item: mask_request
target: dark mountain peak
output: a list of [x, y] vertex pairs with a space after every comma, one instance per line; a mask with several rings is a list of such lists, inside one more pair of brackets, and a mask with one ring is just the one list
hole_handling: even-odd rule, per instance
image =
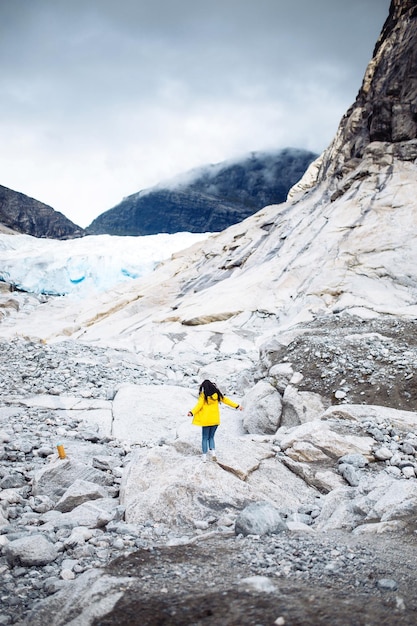
[[56, 211], [51, 207], [39, 201], [0, 185], [0, 223], [18, 233], [31, 235], [40, 238], [65, 239], [77, 238], [85, 234], [82, 228], [76, 225], [67, 218], [61, 213]]
[[278, 204], [285, 201], [288, 191], [300, 178], [317, 155], [300, 149], [287, 148], [283, 150], [272, 152], [254, 152], [243, 158], [197, 168], [161, 183], [150, 189], [140, 191], [125, 198], [120, 204], [97, 217], [87, 229], [88, 234], [139, 235], [154, 234], [160, 232], [170, 233], [183, 231], [196, 232], [218, 232], [242, 220], [269, 204]]

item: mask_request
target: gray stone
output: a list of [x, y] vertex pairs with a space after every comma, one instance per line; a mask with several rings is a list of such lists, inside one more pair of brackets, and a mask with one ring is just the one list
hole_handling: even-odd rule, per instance
[[267, 502], [257, 502], [251, 504], [241, 511], [236, 520], [235, 525], [235, 534], [250, 535], [248, 534], [261, 535], [279, 534], [287, 529], [287, 525], [282, 519], [278, 510], [271, 504]]
[[389, 460], [391, 465], [394, 466], [400, 467], [401, 469], [402, 459], [403, 461], [401, 454], [397, 453], [396, 453], [392, 455], [392, 456]]
[[46, 539], [44, 535], [40, 534], [35, 534], [10, 542], [4, 547], [4, 551], [7, 561], [10, 565], [34, 566], [43, 566], [56, 560], [58, 556], [58, 552], [55, 546]]
[[102, 455], [93, 457], [92, 462], [93, 467], [103, 471], [112, 470], [120, 465], [120, 459], [113, 456], [106, 456]]
[[402, 473], [407, 479], [414, 478], [416, 477], [416, 473], [414, 467], [409, 465], [407, 465], [401, 469]]
[[377, 584], [378, 588], [385, 591], [396, 591], [398, 588], [398, 584], [395, 580], [391, 579], [378, 579]]
[[273, 386], [264, 381], [260, 381], [245, 395], [244, 402], [245, 409], [243, 419], [243, 425], [246, 432], [254, 434], [275, 434], [279, 426], [282, 410], [282, 403], [281, 396]]
[[26, 440], [21, 440], [18, 444], [18, 446], [20, 451], [26, 453], [24, 454], [29, 454], [33, 451], [34, 447], [34, 446], [33, 442]]
[[116, 603], [123, 595], [124, 591], [132, 581], [127, 577], [116, 577], [106, 576], [100, 569], [90, 569], [72, 581], [64, 581], [55, 578], [51, 580], [51, 587], [50, 591], [53, 595], [38, 603], [22, 623], [22, 626], [44, 626], [51, 623], [51, 616], [53, 616], [53, 626], [64, 626], [68, 623], [68, 616], [71, 615], [71, 625], [88, 625], [107, 614], [112, 610]]
[[393, 456], [393, 452], [386, 447], [382, 447], [377, 449], [374, 453], [375, 459], [379, 461], [383, 461], [391, 459]]
[[283, 406], [281, 424], [282, 426], [291, 427], [308, 422], [320, 417], [324, 412], [326, 408], [320, 395], [312, 392], [303, 391], [299, 391], [292, 385], [288, 385], [285, 390], [283, 397]]
[[360, 474], [353, 465], [343, 463], [339, 465], [338, 470], [343, 477], [349, 485], [354, 487], [358, 486], [360, 479]]
[[34, 495], [47, 495], [54, 500], [58, 500], [69, 486], [79, 479], [84, 480], [102, 485], [108, 484], [110, 481], [107, 475], [92, 467], [69, 459], [59, 460], [37, 472], [34, 477], [32, 490]]
[[294, 373], [292, 366], [290, 363], [283, 362], [275, 365], [269, 370], [269, 376], [273, 381], [274, 387], [282, 394], [290, 382]]
[[34, 512], [43, 514], [50, 510], [54, 508], [54, 501], [47, 496], [39, 495], [41, 496], [31, 496], [28, 501], [29, 506], [31, 507]]
[[363, 468], [368, 465], [368, 461], [364, 455], [360, 454], [346, 454], [340, 458], [338, 462], [340, 463], [352, 465], [356, 468]]
[[106, 489], [94, 483], [87, 481], [78, 479], [69, 486], [55, 506], [55, 509], [64, 513], [72, 510], [85, 502], [102, 498], [106, 498], [108, 494]]
[[9, 443], [11, 440], [11, 436], [8, 432], [4, 430], [0, 430], [0, 443]]
[[24, 477], [20, 474], [14, 473], [15, 474], [10, 474], [4, 477], [0, 481], [0, 488], [3, 489], [20, 488], [26, 484]]
[[103, 528], [112, 520], [118, 516], [118, 500], [109, 498], [101, 498], [93, 501], [84, 502], [70, 511], [65, 513], [61, 513], [54, 511], [59, 516], [49, 519], [50, 524], [54, 529], [67, 528], [71, 529], [78, 526], [86, 526], [90, 528]]
[[411, 443], [407, 442], [403, 442], [401, 446], [401, 449], [404, 454], [410, 455], [414, 455], [416, 451], [414, 447]]
[[37, 456], [42, 457], [47, 457], [53, 454], [54, 453], [54, 449], [52, 447], [44, 445], [37, 449], [36, 452]]
[[79, 545], [83, 544], [90, 539], [93, 535], [93, 531], [85, 527], [74, 527], [71, 532], [71, 534], [66, 540], [65, 538], [64, 544], [66, 548], [73, 548]]

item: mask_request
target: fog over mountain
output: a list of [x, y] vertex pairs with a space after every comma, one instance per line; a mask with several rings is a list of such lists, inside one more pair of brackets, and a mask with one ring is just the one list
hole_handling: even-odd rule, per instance
[[253, 153], [247, 157], [236, 161], [207, 166], [193, 170], [150, 189], [141, 191], [126, 198], [115, 207], [97, 217], [87, 229], [88, 234], [145, 235], [158, 233], [193, 232], [218, 232], [244, 219], [266, 205], [279, 203], [285, 200], [289, 189], [299, 180], [309, 165], [318, 156], [311, 152], [297, 149], [285, 149], [277, 152], [265, 153]]
[[[287, 202], [266, 207], [238, 223], [172, 255], [148, 275], [86, 298], [43, 298], [27, 293], [4, 293], [0, 335], [2, 476], [0, 517], [2, 561], [1, 597], [10, 621], [32, 626], [77, 624], [199, 624], [315, 624], [323, 626], [354, 624], [414, 626], [417, 607], [414, 570], [417, 556], [417, 138], [414, 124], [417, 20], [417, 0], [394, 0], [356, 101], [342, 119], [334, 141], [290, 191]], [[201, 432], [187, 416], [197, 399], [199, 384], [209, 377], [244, 410], [224, 408], [216, 439], [216, 458], [201, 456]], [[52, 447], [59, 442], [69, 451], [65, 460]]]

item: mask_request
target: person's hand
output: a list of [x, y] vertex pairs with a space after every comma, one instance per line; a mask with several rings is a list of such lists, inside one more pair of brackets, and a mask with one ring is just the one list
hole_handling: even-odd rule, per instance
[[239, 411], [243, 411], [243, 406], [241, 405], [239, 405], [238, 409]]
[[192, 412], [190, 411], [186, 414], [189, 416], [193, 416]]

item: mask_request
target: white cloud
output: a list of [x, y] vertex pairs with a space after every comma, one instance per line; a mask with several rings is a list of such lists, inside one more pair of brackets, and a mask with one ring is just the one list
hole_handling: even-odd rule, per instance
[[240, 0], [187, 1], [89, 0], [38, 0], [34, 2], [17, 1], [0, 5], [0, 57], [5, 59], [0, 86], [0, 168], [2, 173], [0, 183], [46, 202], [82, 226], [126, 196], [194, 166], [220, 161], [254, 150], [295, 146], [320, 151], [329, 143], [346, 108], [353, 102], [377, 37], [388, 12], [389, 0], [352, 0], [348, 3], [329, 0], [286, 2], [278, 0], [259, 0], [242, 4]]

